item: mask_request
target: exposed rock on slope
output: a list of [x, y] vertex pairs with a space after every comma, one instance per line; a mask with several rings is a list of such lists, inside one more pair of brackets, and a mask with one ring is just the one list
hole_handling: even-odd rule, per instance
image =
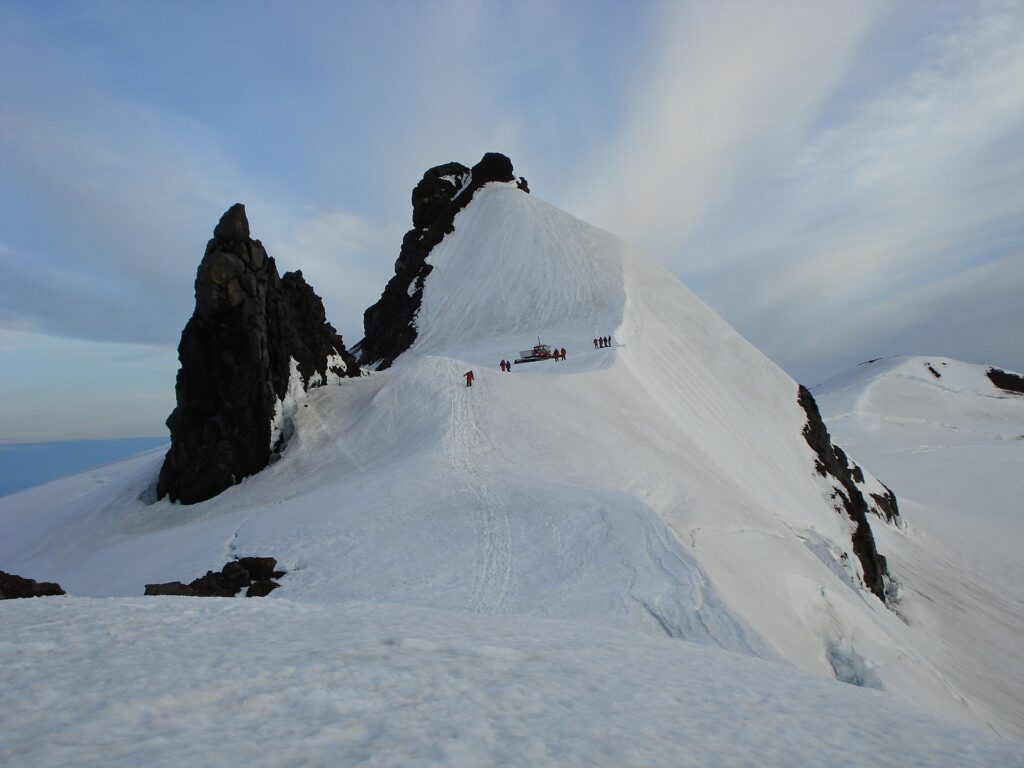
[[0, 600], [5, 599], [28, 598], [36, 597], [64, 595], [65, 592], [58, 583], [44, 582], [38, 582], [33, 579], [26, 578], [0, 571]]
[[272, 579], [283, 577], [286, 572], [277, 570], [277, 560], [271, 557], [244, 557], [238, 560], [226, 563], [219, 573], [211, 571], [187, 584], [177, 582], [145, 584], [145, 594], [155, 596], [235, 597], [242, 589], [247, 589], [245, 597], [263, 597], [281, 585]]
[[1004, 390], [1024, 394], [1024, 377], [993, 367], [988, 369], [987, 376], [994, 385]]
[[183, 332], [178, 351], [181, 364], [176, 383], [177, 406], [167, 420], [172, 442], [160, 474], [157, 495], [188, 504], [209, 499], [238, 481], [265, 468], [289, 434], [285, 404], [294, 378], [303, 390], [342, 377], [359, 375], [358, 365], [326, 318], [322, 302], [298, 271], [279, 277], [275, 263], [258, 240], [251, 239], [243, 204], [235, 204], [223, 215], [209, 242], [195, 281], [196, 307]]
[[412, 345], [417, 335], [414, 320], [422, 301], [423, 281], [432, 268], [425, 260], [433, 248], [455, 229], [453, 222], [456, 214], [468, 205], [477, 190], [491, 181], [510, 182], [515, 180], [519, 189], [529, 192], [525, 179], [515, 179], [511, 159], [499, 153], [488, 153], [471, 169], [455, 161], [429, 169], [412, 192], [413, 228], [405, 234], [395, 268], [395, 275], [388, 283], [379, 301], [367, 309], [364, 315], [365, 337], [359, 345], [360, 362], [365, 365], [376, 365], [380, 370], [389, 367], [398, 356]]
[[876, 505], [871, 509], [859, 485], [864, 484], [865, 478], [862, 469], [855, 463], [850, 462], [844, 451], [833, 444], [813, 396], [802, 384], [798, 391], [798, 402], [807, 414], [807, 422], [803, 430], [805, 440], [817, 455], [816, 468], [820, 475], [834, 479], [836, 497], [855, 526], [852, 538], [853, 549], [861, 564], [865, 584], [882, 602], [891, 602], [893, 596], [889, 588], [892, 582], [885, 557], [878, 553], [867, 515], [869, 511], [888, 521], [899, 521], [899, 511], [895, 495], [886, 486], [883, 493], [869, 493]]

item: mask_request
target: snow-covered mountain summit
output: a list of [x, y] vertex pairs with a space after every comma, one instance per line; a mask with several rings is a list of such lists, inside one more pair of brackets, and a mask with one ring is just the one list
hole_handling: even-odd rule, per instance
[[[833, 447], [809, 395], [662, 267], [627, 244], [526, 193], [515, 179], [482, 184], [459, 211], [404, 290], [420, 299], [404, 352], [378, 335], [374, 343], [390, 368], [295, 395], [294, 434], [278, 462], [207, 501], [186, 508], [165, 501], [146, 503], [162, 457], [151, 455], [0, 500], [0, 523], [12, 534], [0, 542], [0, 560], [10, 572], [58, 581], [75, 596], [139, 596], [145, 583], [191, 578], [235, 555], [273, 555], [289, 572], [271, 598], [320, 603], [367, 601], [487, 614], [522, 614], [689, 640], [889, 692], [893, 697], [979, 725], [999, 720], [980, 688], [966, 694], [951, 685], [944, 659], [900, 616], [899, 585], [910, 577], [886, 564], [887, 547], [909, 536], [889, 489]], [[497, 365], [538, 340], [567, 350], [566, 361], [541, 360], [502, 372]], [[376, 329], [393, 328], [386, 294], [373, 317]], [[611, 336], [611, 348], [595, 348], [598, 336]], [[469, 389], [461, 376], [470, 369], [477, 377]]]

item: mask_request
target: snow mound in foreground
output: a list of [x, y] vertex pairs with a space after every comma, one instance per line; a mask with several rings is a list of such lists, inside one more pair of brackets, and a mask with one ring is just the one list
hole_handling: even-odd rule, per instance
[[55, 598], [5, 606], [0, 666], [6, 672], [0, 698], [5, 720], [0, 739], [0, 763], [31, 765], [175, 766], [184, 764], [307, 765], [591, 765], [595, 766], [826, 765], [1005, 767], [1024, 762], [1022, 749], [900, 706], [886, 696], [696, 645], [522, 617], [474, 617], [399, 606], [315, 606], [274, 599], [262, 602], [183, 598], [96, 600]]

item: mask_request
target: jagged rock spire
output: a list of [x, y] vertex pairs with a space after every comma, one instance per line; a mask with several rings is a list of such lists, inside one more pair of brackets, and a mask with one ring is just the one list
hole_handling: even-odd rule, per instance
[[205, 500], [269, 465], [275, 449], [272, 443], [272, 422], [280, 417], [279, 404], [287, 393], [294, 359], [304, 389], [336, 377], [359, 375], [358, 365], [326, 318], [322, 302], [298, 271], [279, 277], [275, 263], [258, 240], [252, 240], [243, 204], [234, 204], [221, 218], [198, 269], [195, 284], [196, 310], [184, 328], [178, 350], [181, 364], [176, 383], [177, 406], [167, 420], [172, 442], [162, 467], [157, 488], [158, 496], [189, 504]]

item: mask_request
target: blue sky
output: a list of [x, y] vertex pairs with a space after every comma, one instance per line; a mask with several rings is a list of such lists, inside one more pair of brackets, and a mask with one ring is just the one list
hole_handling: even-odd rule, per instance
[[487, 150], [504, 151], [543, 199], [631, 240], [663, 262], [796, 379], [811, 385], [865, 358], [899, 353], [941, 355], [1024, 370], [1024, 5], [1019, 3], [823, 1], [807, 2], [457, 2], [300, 3], [0, 2], [0, 440], [160, 435], [172, 405], [177, 339], [192, 309], [194, 272], [217, 218], [232, 202], [245, 201], [253, 230], [284, 270], [300, 268], [324, 299], [329, 317], [350, 344], [361, 338], [361, 313], [382, 291], [410, 218], [409, 191], [427, 167], [451, 160], [472, 164]]

